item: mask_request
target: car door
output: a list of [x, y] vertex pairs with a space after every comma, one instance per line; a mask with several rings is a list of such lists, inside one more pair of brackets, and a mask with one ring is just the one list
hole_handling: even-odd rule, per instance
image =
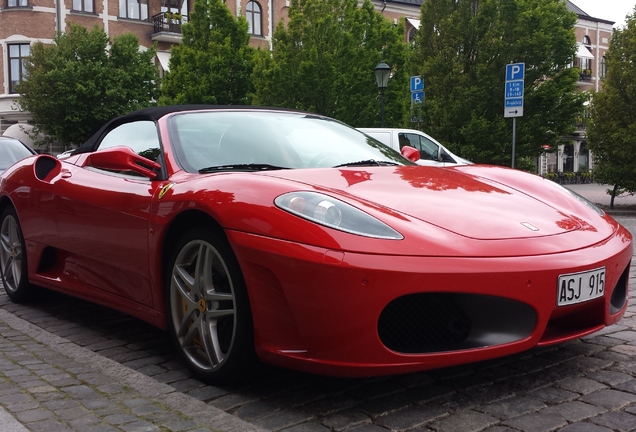
[[[151, 295], [149, 271], [149, 222], [152, 199], [160, 186], [160, 182], [128, 172], [117, 172], [97, 168], [89, 165], [85, 166], [70, 165], [57, 185], [58, 195], [57, 217], [60, 247], [67, 255], [66, 271], [79, 279], [86, 289], [98, 289], [152, 307], [154, 300]], [[157, 160], [161, 152], [157, 129], [154, 122], [145, 120], [126, 123], [108, 132], [101, 141], [97, 151], [116, 146], [128, 146], [135, 152], [152, 160]]]

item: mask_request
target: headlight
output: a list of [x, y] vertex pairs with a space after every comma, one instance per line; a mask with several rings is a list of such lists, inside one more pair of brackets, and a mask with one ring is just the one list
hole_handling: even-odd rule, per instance
[[326, 195], [315, 192], [291, 192], [277, 197], [274, 202], [281, 209], [318, 224], [346, 232], [367, 237], [399, 240], [404, 239], [402, 235], [384, 223], [364, 212], [346, 203]]

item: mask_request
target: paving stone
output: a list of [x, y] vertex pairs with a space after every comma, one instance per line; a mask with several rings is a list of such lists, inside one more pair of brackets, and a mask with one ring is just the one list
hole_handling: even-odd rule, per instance
[[536, 399], [525, 397], [512, 397], [501, 401], [480, 407], [479, 410], [491, 415], [500, 419], [509, 419], [540, 410], [546, 407], [544, 403]]
[[375, 399], [365, 402], [355, 408], [375, 419], [406, 408], [412, 405], [411, 403], [395, 397], [386, 397], [388, 398]]
[[542, 388], [529, 393], [528, 394], [529, 397], [539, 400], [547, 404], [557, 404], [567, 402], [575, 399], [580, 396], [576, 393], [575, 393], [562, 389], [551, 386]]
[[636, 426], [636, 415], [619, 411], [614, 411], [592, 418], [591, 421], [595, 424], [609, 428], [609, 429], [621, 432], [630, 432], [634, 430]]
[[125, 432], [162, 432], [160, 427], [149, 422], [145, 421], [136, 421], [134, 422], [118, 426], [120, 427], [118, 428]]
[[386, 427], [393, 431], [404, 431], [412, 429], [425, 424], [433, 422], [449, 415], [448, 411], [438, 408], [433, 408], [425, 406], [417, 406], [415, 407], [411, 407], [404, 410], [393, 413], [376, 421], [375, 424]]
[[432, 424], [431, 428], [438, 432], [454, 432], [458, 431], [467, 432], [478, 432], [490, 426], [497, 424], [500, 420], [490, 415], [471, 410], [464, 410], [455, 413]]
[[538, 413], [533, 413], [511, 419], [505, 421], [505, 425], [506, 425], [524, 432], [543, 432], [554, 431], [567, 425], [567, 421], [559, 415]]
[[186, 393], [190, 396], [195, 398], [199, 400], [206, 401], [228, 394], [228, 391], [223, 389], [219, 387], [211, 386], [204, 386], [187, 392]]
[[39, 408], [37, 409], [28, 410], [15, 413], [15, 417], [22, 423], [29, 423], [47, 419], [51, 418], [52, 414], [47, 410], [41, 409]]
[[[312, 421], [297, 425], [287, 428], [283, 429], [284, 432], [328, 432], [330, 429], [324, 426], [318, 422]], [[387, 430], [375, 426], [374, 427], [378, 428], [379, 432], [385, 431]], [[355, 428], [350, 429], [355, 431]]]
[[456, 392], [453, 388], [442, 385], [424, 385], [407, 390], [402, 397], [415, 404], [430, 401]]
[[606, 409], [594, 405], [588, 404], [578, 401], [574, 401], [565, 403], [549, 407], [541, 412], [543, 414], [556, 414], [571, 422], [578, 422], [603, 413], [607, 411]]
[[607, 388], [607, 386], [597, 381], [587, 378], [579, 377], [571, 378], [560, 382], [556, 385], [561, 388], [569, 391], [578, 393], [582, 394], [586, 394], [590, 393]]
[[386, 429], [382, 427], [375, 425], [362, 425], [353, 428], [346, 432], [386, 432]]
[[599, 371], [596, 371], [589, 374], [585, 377], [600, 382], [609, 386], [614, 386], [625, 382], [634, 379], [629, 375], [624, 373], [608, 370], [603, 370]]
[[636, 395], [622, 391], [607, 389], [609, 390], [601, 390], [584, 396], [580, 398], [581, 401], [586, 402], [612, 410], [619, 409], [636, 401]]
[[496, 426], [485, 429], [483, 432], [517, 432], [520, 430], [518, 429], [513, 429], [509, 427], [505, 426]]
[[29, 430], [33, 432], [74, 432], [70, 429], [64, 424], [54, 420], [53, 419], [46, 420], [30, 423], [28, 425]]
[[306, 410], [315, 414], [325, 416], [340, 411], [349, 409], [359, 405], [361, 401], [356, 398], [345, 396], [337, 396], [330, 398], [322, 399], [318, 401], [305, 405]]
[[612, 430], [601, 426], [589, 423], [575, 423], [577, 424], [572, 424], [563, 428], [558, 432], [612, 432]]
[[252, 420], [268, 415], [281, 409], [278, 406], [268, 401], [263, 401], [259, 400], [244, 405], [235, 410], [233, 414], [245, 420]]
[[280, 411], [257, 419], [252, 423], [267, 430], [278, 430], [283, 429], [312, 420], [316, 417], [311, 414], [299, 411]]
[[342, 431], [357, 426], [371, 423], [371, 418], [359, 411], [350, 410], [348, 411], [339, 412], [324, 418], [323, 417], [322, 424], [334, 431]]

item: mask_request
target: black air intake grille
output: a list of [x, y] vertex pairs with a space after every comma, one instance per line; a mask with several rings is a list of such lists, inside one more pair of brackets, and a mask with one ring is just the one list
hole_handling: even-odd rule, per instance
[[378, 330], [380, 339], [391, 350], [404, 353], [421, 353], [453, 349], [466, 340], [471, 330], [471, 323], [469, 318], [456, 303], [452, 294], [436, 293], [429, 294], [418, 294], [401, 297], [391, 302], [383, 311], [379, 320]]

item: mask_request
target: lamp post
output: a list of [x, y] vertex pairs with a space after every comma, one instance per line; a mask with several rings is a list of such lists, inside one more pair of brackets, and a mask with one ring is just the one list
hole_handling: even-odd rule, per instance
[[380, 90], [381, 96], [381, 127], [384, 127], [384, 90], [387, 88], [390, 75], [391, 68], [383, 61], [377, 65], [374, 69], [375, 77], [377, 85]]

